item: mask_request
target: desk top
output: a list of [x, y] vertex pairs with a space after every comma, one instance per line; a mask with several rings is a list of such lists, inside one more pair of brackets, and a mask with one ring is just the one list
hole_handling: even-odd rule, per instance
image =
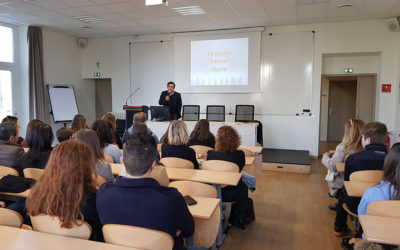
[[244, 148], [249, 150], [253, 152], [253, 153], [260, 154], [261, 154], [261, 153], [263, 149], [263, 147], [259, 146], [240, 146], [240, 148]]
[[188, 205], [189, 210], [194, 218], [207, 219], [209, 219], [219, 204], [220, 203], [220, 199], [214, 198], [208, 198], [204, 197], [192, 196], [193, 199], [197, 201], [197, 204], [189, 206]]
[[241, 173], [227, 172], [223, 172], [203, 170], [188, 169], [172, 168], [166, 168], [167, 174], [170, 180], [186, 180], [199, 182], [212, 184], [227, 185], [236, 186], [241, 178], [242, 174]]
[[362, 226], [365, 236], [368, 241], [379, 243], [395, 245], [400, 245], [400, 218], [386, 217], [366, 215], [359, 215], [359, 220]]
[[122, 250], [135, 249], [109, 244], [103, 243], [80, 239], [61, 236], [49, 234], [28, 230], [4, 226], [0, 226], [0, 233], [1, 249], [8, 250], [51, 250], [55, 249], [62, 250], [72, 250], [70, 249], [79, 250]]
[[344, 173], [345, 171], [345, 163], [343, 162], [339, 162], [335, 164], [337, 172]]
[[30, 189], [25, 190], [24, 192], [18, 193], [2, 192], [0, 192], [0, 195], [10, 196], [17, 197], [21, 197], [25, 198], [28, 197], [29, 193], [30, 193]]
[[364, 193], [368, 188], [373, 186], [377, 184], [377, 183], [364, 182], [354, 181], [344, 181], [344, 185], [346, 189], [348, 196], [357, 197], [362, 197]]

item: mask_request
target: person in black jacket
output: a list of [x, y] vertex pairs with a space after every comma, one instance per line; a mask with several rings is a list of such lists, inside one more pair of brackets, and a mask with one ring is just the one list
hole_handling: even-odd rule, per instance
[[209, 123], [208, 121], [204, 119], [200, 119], [196, 124], [191, 134], [190, 135], [190, 139], [188, 143], [188, 146], [196, 145], [200, 145], [207, 146], [213, 148], [215, 147], [215, 139], [214, 135], [210, 132]]
[[[385, 157], [387, 153], [387, 149], [384, 144], [387, 136], [387, 129], [385, 124], [378, 122], [373, 122], [365, 125], [362, 129], [362, 144], [365, 150], [358, 153], [353, 154], [349, 156], [345, 163], [345, 168], [344, 181], [349, 181], [350, 175], [354, 172], [368, 170], [382, 170]], [[342, 207], [344, 202], [353, 213], [357, 214], [357, 209], [361, 199], [361, 197], [349, 197], [344, 187], [339, 190], [338, 204], [334, 227], [335, 227], [335, 235], [339, 237], [343, 236], [348, 232], [346, 223], [348, 214]]]
[[180, 93], [176, 92], [175, 91], [175, 83], [171, 81], [167, 83], [167, 86], [168, 90], [161, 93], [159, 100], [159, 105], [161, 105], [169, 107], [170, 111], [170, 119], [172, 120], [176, 120], [182, 117], [181, 116], [182, 101]]
[[[239, 172], [242, 171], [245, 164], [245, 153], [237, 148], [240, 146], [241, 141], [240, 136], [234, 128], [230, 126], [223, 126], [218, 129], [216, 142], [215, 145], [215, 150], [208, 151], [207, 156], [207, 160], [220, 160], [232, 162], [237, 164], [239, 168]], [[246, 216], [246, 207], [248, 200], [248, 188], [246, 184], [241, 180], [240, 180], [237, 186], [228, 186], [222, 189], [222, 201], [227, 202], [235, 202], [237, 207], [237, 212], [242, 222], [242, 226], [248, 222]]]
[[187, 146], [189, 139], [187, 128], [186, 124], [182, 121], [173, 121], [170, 125], [168, 129], [168, 142], [162, 144], [161, 149], [161, 157], [163, 158], [168, 157], [172, 157], [181, 158], [192, 162], [195, 169], [199, 169], [199, 165], [197, 161], [195, 150]]

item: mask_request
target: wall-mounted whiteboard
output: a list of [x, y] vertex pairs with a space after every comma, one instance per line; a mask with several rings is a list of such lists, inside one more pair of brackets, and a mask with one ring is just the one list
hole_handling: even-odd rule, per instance
[[54, 122], [68, 122], [72, 121], [74, 116], [78, 114], [78, 109], [76, 100], [73, 86], [49, 85], [48, 84], [48, 89], [53, 118], [54, 118]]
[[311, 109], [312, 87], [313, 61], [314, 33], [310, 31], [304, 32], [278, 33], [264, 34], [262, 56], [261, 74], [262, 90], [264, 97], [262, 108], [262, 113], [267, 114], [288, 114], [293, 115], [302, 112], [303, 109]]

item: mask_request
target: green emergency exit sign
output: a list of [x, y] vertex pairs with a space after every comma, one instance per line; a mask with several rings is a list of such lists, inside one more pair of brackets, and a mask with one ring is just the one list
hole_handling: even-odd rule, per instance
[[101, 73], [99, 72], [95, 72], [94, 75], [94, 77], [101, 77]]
[[344, 68], [344, 73], [353, 73], [353, 68]]

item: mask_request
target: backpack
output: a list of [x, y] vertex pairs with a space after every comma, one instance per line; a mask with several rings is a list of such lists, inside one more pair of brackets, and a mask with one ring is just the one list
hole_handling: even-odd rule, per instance
[[246, 210], [244, 215], [240, 215], [238, 212], [237, 205], [236, 203], [232, 204], [231, 211], [229, 218], [229, 224], [240, 227], [245, 230], [245, 225], [250, 223], [251, 221], [255, 220], [255, 215], [253, 201], [251, 198], [248, 198], [246, 206]]

